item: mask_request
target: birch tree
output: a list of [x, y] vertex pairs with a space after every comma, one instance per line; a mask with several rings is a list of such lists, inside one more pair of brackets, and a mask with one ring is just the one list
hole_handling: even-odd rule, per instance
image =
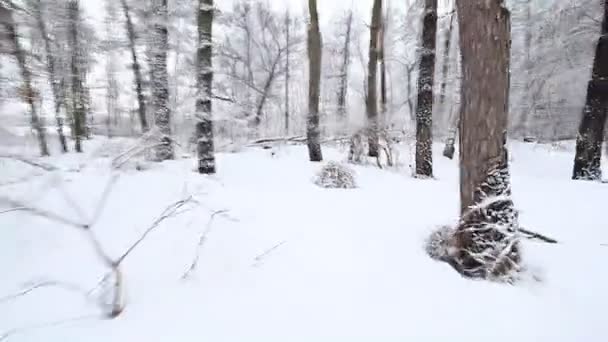
[[197, 93], [196, 114], [197, 118], [196, 129], [198, 168], [199, 173], [204, 174], [212, 174], [216, 172], [214, 152], [212, 110], [212, 88], [213, 84], [212, 51], [213, 47], [212, 40], [213, 14], [214, 9], [213, 0], [199, 0], [198, 17], [198, 32], [199, 38], [197, 56]]

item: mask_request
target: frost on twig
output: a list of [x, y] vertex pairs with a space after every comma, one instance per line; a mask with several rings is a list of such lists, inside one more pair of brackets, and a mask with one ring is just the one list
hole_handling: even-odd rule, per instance
[[355, 172], [347, 166], [336, 162], [331, 161], [324, 165], [316, 176], [314, 183], [320, 187], [327, 188], [351, 189], [357, 187], [355, 179]]

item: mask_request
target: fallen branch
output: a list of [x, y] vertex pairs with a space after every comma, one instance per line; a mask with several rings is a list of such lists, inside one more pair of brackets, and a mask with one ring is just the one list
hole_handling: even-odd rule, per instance
[[5, 332], [0, 334], [0, 341], [5, 341], [11, 337], [16, 335], [25, 333], [32, 330], [37, 330], [50, 327], [54, 327], [75, 322], [93, 319], [98, 319], [101, 317], [98, 315], [87, 315], [85, 316], [80, 316], [72, 318], [53, 321], [48, 322], [35, 325], [26, 326], [24, 327], [11, 329]]
[[518, 230], [519, 230], [519, 232], [524, 234], [526, 238], [531, 239], [537, 239], [547, 243], [553, 244], [557, 244], [558, 242], [557, 240], [535, 232], [520, 227]]
[[58, 170], [58, 168], [52, 165], [38, 162], [35, 161], [24, 157], [22, 156], [10, 154], [0, 154], [0, 158], [16, 160], [17, 161], [42, 169], [46, 171], [54, 171]]
[[223, 210], [219, 210], [212, 213], [207, 223], [206, 228], [200, 236], [195, 255], [193, 261], [188, 269], [184, 273], [182, 276], [182, 280], [188, 278], [190, 275], [197, 267], [200, 255], [200, 252], [206, 240], [207, 236], [210, 232], [212, 228], [212, 224], [214, 219], [216, 215], [224, 214], [230, 211], [225, 209]]
[[82, 294], [88, 297], [87, 292], [82, 289], [77, 285], [63, 282], [53, 281], [45, 281], [27, 287], [23, 289], [16, 293], [6, 296], [0, 298], [0, 304], [6, 303], [17, 299], [37, 290], [48, 288], [57, 288], [68, 291]]
[[253, 266], [257, 266], [264, 259], [270, 254], [277, 249], [286, 243], [288, 241], [283, 241], [266, 250], [265, 251], [254, 258], [254, 262]]

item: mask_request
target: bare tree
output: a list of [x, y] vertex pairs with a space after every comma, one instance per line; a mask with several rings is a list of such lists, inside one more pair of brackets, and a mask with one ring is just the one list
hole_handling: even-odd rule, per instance
[[11, 8], [6, 7], [0, 2], [0, 24], [4, 25], [8, 38], [12, 43], [12, 53], [17, 61], [21, 74], [23, 84], [22, 87], [22, 96], [28, 104], [30, 108], [30, 118], [32, 129], [36, 132], [39, 144], [40, 152], [41, 156], [48, 156], [49, 153], [44, 125], [39, 117], [35, 102], [38, 95], [32, 84], [32, 75], [26, 60], [26, 54], [22, 47], [20, 42], [16, 24], [12, 14], [12, 4], [9, 0], [8, 4]]
[[321, 66], [322, 62], [322, 44], [316, 0], [309, 0], [308, 3], [310, 19], [308, 30], [308, 48], [309, 70], [309, 83], [307, 129], [307, 142], [309, 154], [309, 160], [315, 162], [322, 161], [322, 153], [320, 143], [319, 101], [320, 95]]
[[146, 116], [146, 108], [145, 97], [143, 91], [143, 78], [136, 48], [136, 40], [137, 40], [135, 28], [131, 16], [131, 11], [126, 0], [120, 0], [125, 18], [125, 22], [127, 34], [132, 61], [132, 66], [134, 78], [135, 88], [137, 96], [138, 108], [138, 114], [142, 131], [147, 132], [149, 128]]
[[457, 0], [462, 56], [462, 101], [460, 127], [460, 175], [461, 219], [453, 242], [452, 265], [466, 276], [497, 280], [512, 280], [512, 272], [519, 269], [519, 247], [517, 215], [512, 199], [506, 147], [506, 136], [509, 102], [510, 16], [501, 0]]
[[349, 71], [351, 59], [351, 40], [353, 20], [353, 12], [351, 8], [348, 13], [345, 24], [346, 28], [345, 30], [344, 45], [341, 52], [342, 62], [340, 70], [340, 81], [337, 100], [338, 111], [340, 126], [344, 127], [346, 125], [347, 115], [347, 101], [348, 89]]
[[82, 147], [82, 139], [86, 137], [86, 113], [84, 87], [82, 77], [84, 73], [83, 66], [83, 58], [80, 43], [79, 31], [80, 9], [78, 0], [69, 0], [68, 5], [69, 27], [69, 41], [71, 57], [70, 64], [71, 88], [71, 95], [73, 123], [73, 134], [75, 141], [75, 148], [76, 152], [83, 152]]
[[54, 51], [52, 50], [50, 38], [48, 34], [43, 12], [42, 0], [37, 0], [34, 2], [35, 10], [34, 14], [44, 45], [46, 60], [46, 66], [53, 96], [55, 113], [56, 126], [61, 148], [64, 153], [68, 152], [67, 142], [63, 130], [64, 119], [61, 115], [61, 109], [64, 101], [63, 100], [61, 87], [56, 72], [56, 64]]
[[197, 83], [198, 93], [196, 107], [196, 113], [197, 117], [196, 130], [198, 162], [198, 167], [199, 173], [206, 174], [212, 174], [216, 172], [215, 158], [214, 153], [212, 110], [212, 92], [213, 80], [212, 57], [213, 45], [212, 38], [213, 16], [214, 7], [213, 0], [199, 0], [198, 19], [198, 28], [199, 38], [197, 56]]
[[432, 125], [433, 103], [433, 91], [437, 22], [437, 0], [425, 0], [422, 37], [422, 48], [418, 80], [418, 98], [416, 108], [416, 175], [426, 177], [432, 177], [433, 173], [432, 162]]
[[157, 145], [155, 153], [156, 160], [161, 161], [174, 158], [174, 153], [171, 135], [171, 114], [169, 106], [169, 89], [167, 64], [168, 42], [168, 30], [167, 26], [168, 16], [167, 0], [153, 0], [153, 12], [155, 17], [153, 23], [153, 29], [151, 42], [152, 64], [152, 102], [155, 124], [162, 136], [161, 138], [162, 144]]
[[602, 176], [601, 169], [601, 151], [604, 135], [604, 130], [608, 108], [608, 1], [604, 1], [604, 16], [601, 25], [601, 35], [598, 41], [596, 48], [591, 79], [588, 84], [586, 100], [577, 138], [575, 159], [572, 178], [578, 180], [600, 180]]
[[370, 40], [368, 66], [367, 80], [367, 91], [366, 108], [369, 134], [368, 138], [369, 142], [369, 148], [368, 155], [371, 157], [378, 157], [379, 153], [378, 131], [379, 127], [378, 118], [377, 83], [378, 56], [379, 48], [379, 33], [381, 29], [382, 13], [382, 0], [374, 0], [372, 11], [372, 17], [370, 29]]
[[290, 17], [289, 10], [286, 10], [285, 17], [285, 42], [286, 46], [285, 67], [285, 113], [284, 117], [285, 131], [285, 135], [288, 136], [289, 135], [290, 105], [290, 93], [289, 89], [290, 81], [290, 31], [291, 21]]

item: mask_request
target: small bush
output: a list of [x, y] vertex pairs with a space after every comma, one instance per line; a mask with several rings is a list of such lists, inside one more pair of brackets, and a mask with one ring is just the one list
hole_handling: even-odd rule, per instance
[[347, 166], [336, 162], [328, 162], [318, 173], [314, 182], [317, 185], [324, 188], [334, 188], [347, 189], [356, 188], [355, 174], [354, 171]]
[[428, 255], [432, 258], [436, 260], [444, 261], [448, 258], [450, 253], [449, 248], [449, 244], [453, 237], [453, 229], [448, 226], [443, 226], [431, 233], [431, 235], [426, 239], [425, 249]]

